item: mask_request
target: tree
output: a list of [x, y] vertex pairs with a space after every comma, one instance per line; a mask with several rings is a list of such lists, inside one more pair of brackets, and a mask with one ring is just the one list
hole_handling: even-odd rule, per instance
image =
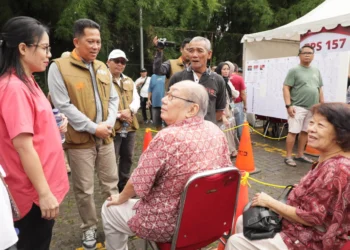
[[139, 30], [140, 18], [140, 7], [143, 12], [143, 18], [145, 58], [145, 66], [151, 73], [154, 51], [152, 40], [155, 35], [166, 38], [177, 43], [177, 48], [166, 48], [165, 53], [165, 58], [176, 58], [180, 55], [178, 49], [182, 40], [187, 37], [204, 36], [211, 40], [214, 52], [213, 62], [217, 63], [221, 61], [229, 60], [240, 63], [242, 55], [242, 45], [240, 41], [244, 34], [256, 32], [274, 28], [292, 21], [308, 12], [324, 0], [246, 0], [242, 1], [234, 0], [183, 0], [179, 1], [165, 0], [130, 0], [126, 1], [114, 0], [62, 0], [58, 1], [44, 0], [24, 0], [18, 1], [2, 0], [2, 12], [0, 19], [1, 25], [12, 16], [23, 15], [31, 16], [49, 25], [51, 32], [50, 36], [53, 58], [58, 57], [64, 51], [73, 49], [72, 36], [72, 28], [75, 20], [82, 18], [89, 18], [99, 23], [101, 27], [102, 47], [99, 56], [99, 60], [106, 61], [108, 55], [112, 49], [117, 48], [124, 50], [129, 60], [125, 73], [134, 78], [138, 75], [140, 64], [140, 34]]
[[229, 60], [240, 63], [242, 59], [242, 45], [240, 41], [244, 34], [248, 34], [275, 28], [288, 23], [304, 15], [319, 5], [324, 0], [248, 0], [244, 1], [232, 0], [220, 0], [221, 10], [215, 13], [208, 28], [210, 30], [217, 28], [217, 32], [214, 41], [214, 61], [219, 62]]
[[[98, 59], [105, 60], [112, 49], [117, 48], [121, 49], [125, 51], [130, 61], [129, 65], [126, 70], [127, 73], [132, 72], [138, 72], [140, 59], [139, 51], [140, 41], [139, 29], [140, 17], [140, 8], [142, 8], [143, 14], [143, 18], [145, 54], [145, 64], [148, 69], [151, 69], [154, 51], [151, 41], [156, 34], [160, 34], [170, 40], [181, 42], [185, 37], [178, 32], [172, 32], [177, 28], [181, 28], [196, 27], [200, 26], [198, 19], [203, 24], [207, 24], [214, 12], [218, 10], [219, 5], [217, 0], [186, 0], [180, 1], [158, 0], [132, 0], [128, 1], [110, 0], [71, 0], [62, 13], [60, 18], [54, 31], [56, 38], [67, 41], [72, 39], [71, 31], [74, 21], [80, 18], [89, 18], [99, 23], [101, 27], [101, 33], [103, 45]], [[178, 56], [178, 49], [167, 49], [165, 52], [166, 57], [172, 58]]]

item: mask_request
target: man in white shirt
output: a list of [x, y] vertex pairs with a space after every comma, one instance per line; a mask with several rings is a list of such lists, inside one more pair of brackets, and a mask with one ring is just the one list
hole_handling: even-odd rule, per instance
[[147, 118], [147, 113], [146, 111], [147, 107], [148, 95], [148, 91], [150, 83], [151, 78], [147, 76], [147, 70], [144, 68], [143, 67], [140, 71], [140, 73], [141, 77], [136, 80], [135, 83], [137, 88], [140, 88], [141, 106], [143, 119], [144, 123], [152, 123], [152, 114], [151, 110], [152, 110], [151, 106], [147, 108], [149, 108], [150, 115], [150, 119]]
[[[11, 247], [15, 244], [18, 240], [14, 226], [12, 215], [12, 211], [8, 193], [6, 188], [1, 179], [0, 182], [0, 220], [1, 224], [0, 229], [0, 249], [12, 249]], [[3, 178], [4, 177], [6, 176], [4, 171], [1, 165], [0, 166], [0, 174]], [[16, 249], [15, 246], [13, 249]]]
[[131, 169], [134, 152], [135, 139], [136, 135], [136, 131], [139, 127], [136, 114], [140, 106], [140, 98], [138, 94], [133, 80], [127, 76], [123, 74], [128, 60], [123, 50], [115, 49], [109, 55], [107, 63], [111, 74], [114, 85], [119, 97], [119, 104], [116, 122], [114, 128], [116, 132], [114, 139], [114, 144], [117, 164], [119, 163], [118, 167], [119, 177], [119, 182], [118, 184], [119, 192], [122, 192], [130, 176], [130, 169]]

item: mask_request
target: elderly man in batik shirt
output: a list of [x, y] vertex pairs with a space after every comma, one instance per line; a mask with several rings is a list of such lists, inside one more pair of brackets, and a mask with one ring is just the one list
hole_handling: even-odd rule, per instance
[[[214, 123], [204, 120], [208, 104], [208, 94], [204, 87], [191, 81], [183, 81], [173, 85], [162, 100], [161, 117], [169, 126], [165, 129], [159, 132], [151, 142], [147, 150], [142, 154], [137, 167], [132, 174], [123, 192], [118, 195], [114, 195], [107, 199], [102, 208], [103, 225], [106, 238], [106, 246], [108, 250], [127, 249], [127, 242], [128, 236], [137, 235], [142, 238], [158, 242], [169, 242], [174, 234], [178, 213], [181, 192], [189, 178], [194, 174], [205, 171], [230, 166], [231, 162], [229, 158], [227, 142], [223, 133]], [[136, 195], [141, 199], [130, 199]]]

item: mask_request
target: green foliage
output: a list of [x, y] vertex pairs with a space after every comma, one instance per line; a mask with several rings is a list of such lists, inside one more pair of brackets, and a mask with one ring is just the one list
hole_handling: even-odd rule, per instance
[[[185, 37], [204, 36], [213, 42], [213, 63], [228, 60], [240, 63], [242, 55], [242, 46], [240, 40], [244, 34], [262, 31], [280, 26], [292, 21], [308, 12], [324, 1], [322, 0], [206, 0], [129, 0], [125, 1], [119, 0], [62, 0], [58, 1], [46, 0], [24, 0], [18, 1], [2, 0], [0, 20], [1, 25], [12, 16], [23, 15], [33, 16], [51, 27], [51, 42], [53, 49], [53, 58], [58, 57], [62, 52], [73, 48], [72, 39], [72, 28], [75, 20], [82, 18], [90, 18], [100, 24], [101, 28], [102, 46], [99, 59], [105, 62], [110, 51], [116, 48], [124, 50], [129, 60], [125, 73], [133, 77], [138, 77], [140, 65], [140, 9], [142, 9], [142, 23], [144, 34], [143, 40], [144, 46], [145, 66], [151, 73], [153, 58], [155, 52], [152, 42], [153, 36], [164, 37], [177, 43], [177, 48], [165, 48], [165, 58], [177, 58], [179, 54], [179, 45]], [[40, 82], [46, 78], [41, 75]]]
[[288, 23], [304, 15], [316, 7], [324, 1], [325, 0], [303, 0], [295, 1], [297, 0], [292, 1], [282, 0], [284, 1], [276, 0], [269, 0], [271, 6], [274, 10], [275, 14], [273, 25], [275, 27]]

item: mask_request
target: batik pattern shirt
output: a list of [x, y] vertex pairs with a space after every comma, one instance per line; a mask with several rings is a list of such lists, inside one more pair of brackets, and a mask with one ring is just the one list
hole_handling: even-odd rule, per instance
[[133, 207], [136, 209], [136, 215], [128, 221], [129, 228], [140, 237], [158, 242], [170, 242], [174, 233], [178, 214], [180, 200], [180, 196], [188, 179], [194, 174], [208, 170], [216, 169], [232, 165], [229, 157], [227, 141], [222, 131], [213, 123], [198, 117], [193, 117], [170, 126], [160, 131], [150, 143], [148, 149], [144, 152], [140, 158], [138, 166], [132, 174], [130, 180], [136, 193], [140, 198], [139, 202]]
[[343, 244], [347, 241], [350, 230], [350, 159], [342, 156], [335, 156], [319, 164], [318, 168], [314, 168], [305, 175], [297, 186], [289, 195], [287, 204], [296, 207], [296, 214], [302, 219], [313, 226], [305, 226], [299, 223], [291, 222], [286, 219], [283, 220], [283, 226], [281, 235], [288, 249], [297, 250], [301, 249], [330, 250], [340, 249]]

